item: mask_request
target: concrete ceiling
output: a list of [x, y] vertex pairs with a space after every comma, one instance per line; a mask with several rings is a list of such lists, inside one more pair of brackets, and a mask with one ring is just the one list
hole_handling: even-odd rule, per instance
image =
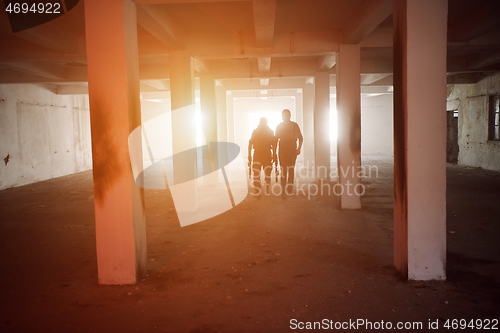
[[[188, 49], [194, 59], [197, 74], [211, 74], [228, 89], [259, 88], [261, 78], [270, 78], [277, 88], [281, 83], [284, 89], [298, 88], [318, 71], [328, 71], [335, 75], [336, 54], [340, 43], [361, 43], [362, 85], [385, 86], [392, 84], [392, 0], [136, 0], [137, 8], [141, 86], [142, 91], [168, 91], [169, 65], [169, 50]], [[13, 33], [6, 12], [0, 10], [0, 41], [3, 46], [0, 52], [0, 83], [32, 83], [44, 85], [59, 94], [86, 93], [87, 87], [83, 0], [74, 9], [54, 20], [27, 30]], [[490, 72], [500, 70], [500, 0], [449, 0], [448, 39], [448, 83], [475, 83]]]

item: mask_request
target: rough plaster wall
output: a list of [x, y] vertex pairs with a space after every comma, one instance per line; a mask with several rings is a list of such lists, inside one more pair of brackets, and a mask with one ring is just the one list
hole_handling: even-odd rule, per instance
[[362, 155], [393, 155], [393, 94], [384, 94], [383, 95], [375, 96], [362, 95], [361, 102], [361, 120], [362, 140], [361, 147]]
[[68, 96], [57, 95], [41, 87], [34, 85], [0, 85], [0, 156], [2, 160], [9, 155], [8, 163], [0, 160], [0, 189], [18, 186], [66, 175], [90, 169], [92, 165], [91, 154], [90, 125], [88, 99], [87, 95]]
[[500, 170], [500, 142], [492, 141], [488, 141], [488, 125], [489, 103], [489, 96], [495, 94], [500, 94], [500, 74], [496, 74], [488, 77], [475, 84], [451, 85], [448, 88], [448, 105], [458, 106], [459, 117], [458, 120], [458, 136], [459, 150], [458, 163], [460, 164], [492, 170]]

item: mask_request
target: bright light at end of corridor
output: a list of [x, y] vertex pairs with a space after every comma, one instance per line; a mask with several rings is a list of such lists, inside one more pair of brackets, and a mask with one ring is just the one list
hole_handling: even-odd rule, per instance
[[336, 142], [338, 133], [337, 130], [337, 112], [336, 107], [335, 105], [331, 105], [330, 110], [330, 141], [332, 142]]
[[260, 122], [260, 118], [264, 117], [268, 120], [268, 125], [274, 132], [277, 126], [282, 120], [281, 115], [281, 111], [269, 111], [265, 111], [249, 113], [248, 116], [248, 137], [250, 138], [253, 130], [256, 129]]

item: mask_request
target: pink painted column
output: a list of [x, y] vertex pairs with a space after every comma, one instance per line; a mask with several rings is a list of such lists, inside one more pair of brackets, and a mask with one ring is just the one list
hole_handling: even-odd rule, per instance
[[233, 142], [235, 141], [234, 128], [234, 99], [231, 91], [226, 91], [226, 110], [227, 132], [227, 136], [228, 142]]
[[216, 84], [216, 96], [217, 118], [217, 135], [218, 141], [223, 142], [227, 141], [227, 115], [226, 98], [226, 91], [223, 86], [219, 83], [220, 84]]
[[92, 144], [95, 213], [98, 278], [99, 284], [135, 284], [146, 269], [147, 257], [143, 190], [136, 185], [132, 174], [128, 143], [129, 133], [141, 123], [137, 38], [136, 8], [132, 0], [85, 0], [85, 20]]
[[337, 137], [338, 170], [339, 182], [342, 186], [343, 190], [340, 196], [340, 204], [342, 209], [361, 209], [361, 195], [363, 191], [359, 174], [361, 163], [361, 127], [360, 84], [360, 48], [359, 44], [354, 45], [340, 45], [339, 47], [339, 53], [337, 59], [337, 119], [338, 139]]
[[200, 76], [200, 100], [203, 129], [204, 134], [207, 141], [213, 142], [217, 142], [217, 111], [216, 102], [215, 81], [213, 75], [205, 74]]
[[[294, 99], [296, 119], [296, 121], [299, 125], [301, 129], [302, 134], [304, 137], [304, 121], [303, 98], [303, 93], [302, 89], [299, 89], [291, 96], [295, 98]], [[301, 149], [301, 154], [297, 156], [296, 162], [296, 166], [301, 165], [305, 165], [305, 158], [304, 160], [305, 154], [303, 153], [305, 146], [304, 148], [304, 144]]]
[[176, 183], [181, 179], [188, 179], [192, 180], [177, 184], [175, 188], [170, 187], [174, 201], [177, 213], [186, 213], [195, 212], [198, 207], [198, 201], [196, 184], [194, 180], [196, 179], [196, 155], [191, 161], [187, 161], [177, 154], [187, 151], [196, 154], [193, 150], [196, 146], [196, 119], [193, 59], [187, 51], [183, 50], [169, 51], [170, 90], [171, 94], [172, 124], [173, 170], [173, 179], [168, 183]]
[[315, 79], [314, 121], [314, 138], [315, 160], [316, 173], [317, 179], [329, 180], [330, 170], [330, 133], [329, 129], [330, 123], [330, 80], [329, 73], [325, 71], [326, 72], [316, 72]]
[[421, 0], [417, 1], [399, 0], [394, 2], [394, 173], [394, 260], [396, 268], [411, 280], [442, 280], [446, 278], [446, 115], [446, 68], [447, 0]]
[[[302, 89], [303, 91], [303, 96], [302, 100], [303, 104], [303, 133], [304, 139], [303, 146], [304, 166], [311, 168], [315, 160], [314, 143], [314, 120], [313, 116], [314, 112], [314, 86], [312, 82], [305, 84]], [[312, 174], [312, 169], [307, 173]]]
[[[211, 149], [215, 147], [218, 140], [217, 127], [217, 113], [216, 102], [215, 81], [213, 75], [209, 74], [204, 74], [200, 76], [200, 97], [201, 117], [203, 134], [207, 144]], [[213, 164], [211, 163], [212, 171], [217, 169], [219, 160], [216, 152], [210, 150], [207, 158], [211, 160]], [[216, 184], [218, 181], [218, 174], [214, 172], [203, 179], [204, 184]]]
[[[219, 142], [228, 142], [228, 135], [227, 112], [227, 92], [225, 88], [221, 84], [216, 81], [216, 96], [217, 118], [217, 138]], [[219, 159], [224, 160], [227, 154], [225, 156], [222, 150], [219, 154]]]

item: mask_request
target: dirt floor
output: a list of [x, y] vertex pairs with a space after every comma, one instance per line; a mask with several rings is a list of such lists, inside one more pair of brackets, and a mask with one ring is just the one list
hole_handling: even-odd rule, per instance
[[[448, 320], [457, 319], [475, 320], [500, 319], [500, 173], [448, 164], [448, 231], [447, 282], [418, 282], [403, 280], [392, 264], [392, 161], [387, 158], [369, 157], [363, 163], [378, 166], [380, 175], [363, 180], [367, 188], [362, 210], [351, 211], [337, 209], [335, 196], [292, 196], [286, 200], [272, 196], [259, 199], [249, 196], [236, 208], [209, 220], [181, 228], [168, 191], [146, 190], [148, 246], [148, 274], [137, 285], [105, 286], [97, 284], [92, 178], [90, 171], [11, 189], [0, 191], [0, 253], [2, 272], [0, 279], [0, 332], [300, 332], [317, 322], [334, 326], [359, 320], [371, 321], [374, 331], [389, 331], [388, 322], [396, 329], [397, 322], [422, 323], [423, 329], [414, 328], [408, 331], [426, 332], [430, 323], [440, 325], [438, 331], [453, 331], [443, 328]], [[479, 331], [469, 328], [457, 331]], [[360, 324], [359, 329], [370, 327]]]

